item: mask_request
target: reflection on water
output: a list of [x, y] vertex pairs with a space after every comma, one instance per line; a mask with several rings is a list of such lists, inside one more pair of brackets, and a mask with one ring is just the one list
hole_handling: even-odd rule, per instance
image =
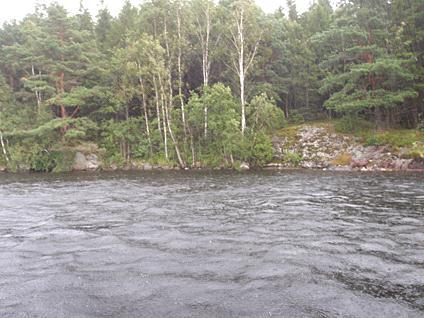
[[424, 317], [424, 174], [335, 174], [315, 172], [262, 172], [242, 174], [234, 173], [181, 172], [161, 173], [136, 173], [52, 175], [0, 175], [0, 317]]

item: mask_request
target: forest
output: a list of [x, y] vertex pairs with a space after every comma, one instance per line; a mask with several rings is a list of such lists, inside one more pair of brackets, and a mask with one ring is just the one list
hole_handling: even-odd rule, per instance
[[273, 158], [271, 138], [274, 132], [287, 125], [311, 121], [341, 119], [353, 126], [366, 124], [380, 130], [395, 128], [424, 129], [424, 0], [345, 0], [333, 8], [328, 0], [316, 0], [306, 12], [300, 14], [292, 0], [286, 2], [287, 9], [266, 14], [251, 0], [222, 0], [217, 3], [210, 0], [146, 0], [139, 7], [125, 2], [118, 16], [113, 17], [104, 4], [94, 18], [81, 4], [78, 14], [71, 15], [58, 3], [37, 7], [21, 21], [9, 21], [0, 28], [0, 162], [13, 170], [51, 171], [63, 169], [73, 155], [73, 149], [82, 145], [95, 145], [101, 150], [104, 162], [121, 166], [135, 160], [156, 163], [170, 163], [182, 168], [195, 167], [235, 166], [243, 162], [259, 167]]

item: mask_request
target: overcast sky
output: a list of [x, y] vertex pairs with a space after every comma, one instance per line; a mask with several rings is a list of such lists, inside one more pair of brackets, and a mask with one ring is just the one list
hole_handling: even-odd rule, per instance
[[[42, 4], [53, 2], [55, 0], [0, 0], [0, 23], [1, 23], [15, 19], [20, 20], [27, 14], [33, 12], [34, 8], [37, 3]], [[272, 12], [279, 7], [285, 4], [286, 0], [255, 0], [266, 12]], [[125, 0], [105, 0], [105, 2], [114, 16], [118, 12]], [[56, 1], [65, 6], [70, 12], [77, 12], [79, 7], [79, 0], [58, 0]], [[98, 10], [100, 1], [100, 0], [83, 0], [84, 5], [94, 16]], [[311, 5], [312, 0], [296, 0], [299, 11], [304, 11]], [[143, 1], [142, 0], [130, 0], [135, 6]]]

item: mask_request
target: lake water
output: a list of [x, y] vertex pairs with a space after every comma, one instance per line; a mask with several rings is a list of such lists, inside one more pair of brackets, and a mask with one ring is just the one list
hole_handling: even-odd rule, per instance
[[0, 175], [0, 317], [310, 317], [424, 317], [424, 174], [391, 174], [307, 172], [252, 172], [246, 173], [214, 172], [152, 172], [146, 173], [72, 174], [68, 175]]

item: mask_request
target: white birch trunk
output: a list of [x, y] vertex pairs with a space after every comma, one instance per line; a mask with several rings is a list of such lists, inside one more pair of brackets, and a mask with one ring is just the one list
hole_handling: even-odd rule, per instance
[[167, 135], [166, 122], [167, 122], [165, 113], [166, 103], [165, 98], [165, 94], [162, 82], [160, 75], [159, 74], [158, 78], [161, 90], [161, 107], [163, 123], [164, 143], [164, 145], [165, 157], [167, 161], [169, 159], [168, 150], [167, 139]]
[[[203, 11], [204, 25], [201, 24], [199, 17], [197, 17], [198, 30], [197, 34], [201, 44], [202, 52], [202, 63], [203, 85], [204, 90], [209, 84], [209, 76], [210, 72], [211, 64], [209, 57], [210, 36], [211, 30], [211, 16], [210, 1], [206, 0], [206, 6]], [[208, 125], [208, 106], [206, 103], [204, 106], [204, 134], [205, 138], [207, 137]]]
[[259, 46], [259, 38], [252, 48], [248, 49], [248, 44], [246, 43], [245, 16], [245, 9], [241, 3], [240, 8], [236, 8], [235, 18], [236, 26], [236, 33], [232, 33], [232, 41], [235, 48], [237, 52], [237, 62], [233, 60], [234, 66], [235, 69], [239, 78], [240, 91], [241, 113], [241, 129], [243, 135], [246, 128], [246, 112], [245, 87], [246, 77], [249, 69], [253, 62], [256, 55], [258, 44]]
[[139, 80], [142, 96], [142, 101], [144, 114], [146, 129], [146, 131], [148, 139], [149, 147], [151, 154], [153, 153], [152, 148], [150, 132], [149, 121], [148, 115], [146, 97], [144, 84], [143, 79], [140, 75]]
[[[166, 19], [164, 21], [164, 34], [166, 51], [168, 59], [167, 68], [168, 72], [167, 76], [168, 82], [168, 103], [166, 103], [164, 109], [165, 113], [165, 117], [164, 122], [168, 129], [169, 134], [174, 145], [174, 147], [180, 167], [185, 169], [185, 164], [183, 160], [177, 143], [172, 130], [171, 123], [171, 117], [168, 111], [173, 108], [173, 102], [172, 79], [172, 59], [169, 44]], [[159, 78], [160, 84], [164, 92], [163, 84], [160, 77]]]
[[239, 45], [239, 76], [240, 88], [241, 110], [241, 129], [243, 135], [246, 127], [245, 108], [245, 76], [244, 53], [244, 11], [243, 6], [240, 11], [240, 15], [238, 23], [238, 29]]
[[4, 143], [3, 134], [0, 130], [0, 141], [3, 153], [7, 163], [9, 163], [9, 159], [6, 148]]
[[181, 7], [181, 2], [179, 1], [178, 0], [176, 14], [177, 18], [177, 22], [178, 44], [178, 55], [177, 59], [178, 75], [178, 90], [180, 102], [182, 120], [184, 133], [185, 137], [187, 134], [187, 130], [185, 112], [185, 105], [184, 101], [182, 88], [183, 84], [182, 75], [182, 43], [181, 20], [181, 13], [180, 11]]
[[163, 138], [162, 133], [161, 121], [160, 102], [159, 93], [155, 76], [153, 76], [153, 82], [155, 94], [156, 111], [158, 123], [158, 130], [162, 139]]
[[[39, 115], [41, 111], [41, 105], [42, 101], [41, 92], [40, 92], [37, 90], [35, 90], [35, 92], [37, 103], [37, 111]], [[34, 65], [32, 63], [31, 68], [32, 76], [34, 77], [36, 76], [35, 71]], [[39, 71], [39, 75], [41, 78], [41, 71]]]

